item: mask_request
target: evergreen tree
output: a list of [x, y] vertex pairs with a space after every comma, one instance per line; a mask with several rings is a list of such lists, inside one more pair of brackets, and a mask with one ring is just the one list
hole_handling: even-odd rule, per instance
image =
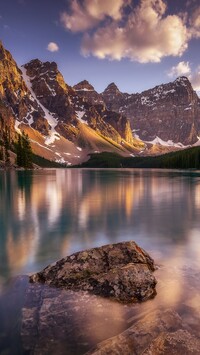
[[10, 155], [8, 150], [5, 146], [5, 163], [9, 165], [10, 163]]
[[26, 168], [31, 168], [33, 167], [32, 158], [32, 151], [30, 141], [28, 135], [23, 132], [22, 137], [22, 142], [23, 158], [23, 166]]
[[32, 158], [32, 151], [30, 141], [28, 135], [23, 132], [22, 131], [22, 135], [18, 135], [18, 137], [16, 145], [16, 152], [17, 156], [16, 161], [17, 165], [25, 168], [28, 169], [33, 167]]
[[0, 144], [0, 160], [4, 160], [4, 155], [3, 146], [4, 145]]
[[19, 133], [16, 145], [16, 153], [17, 157], [16, 158], [16, 162], [18, 166], [23, 166], [23, 160], [22, 145], [22, 141], [21, 136]]
[[3, 132], [4, 149], [4, 160], [7, 165], [11, 164], [10, 163], [10, 156], [9, 152], [10, 146], [10, 136], [9, 131], [7, 127], [6, 126]]

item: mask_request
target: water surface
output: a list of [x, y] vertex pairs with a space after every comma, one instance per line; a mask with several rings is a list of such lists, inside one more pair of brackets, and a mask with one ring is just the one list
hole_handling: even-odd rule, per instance
[[[10, 319], [17, 321], [20, 316], [20, 307], [23, 302], [24, 286], [20, 285], [16, 296], [15, 291], [9, 289], [8, 280], [18, 275], [27, 274], [37, 271], [52, 262], [73, 252], [109, 243], [114, 243], [125, 240], [134, 240], [142, 247], [149, 252], [160, 266], [155, 275], [158, 279], [158, 294], [155, 300], [140, 307], [141, 311], [145, 312], [145, 307], [170, 306], [177, 307], [181, 305], [189, 307], [199, 316], [198, 306], [200, 299], [199, 294], [200, 288], [198, 284], [200, 272], [199, 260], [200, 254], [200, 172], [157, 170], [123, 169], [116, 170], [86, 169], [20, 171], [0, 172], [0, 315], [1, 319], [0, 334], [0, 341], [7, 350], [7, 333], [10, 325], [5, 313], [5, 309], [9, 309]], [[116, 334], [124, 327], [123, 322], [124, 316], [121, 316], [119, 323], [116, 322]], [[97, 338], [97, 341], [105, 338], [105, 334]], [[120, 314], [119, 305], [115, 313]]]

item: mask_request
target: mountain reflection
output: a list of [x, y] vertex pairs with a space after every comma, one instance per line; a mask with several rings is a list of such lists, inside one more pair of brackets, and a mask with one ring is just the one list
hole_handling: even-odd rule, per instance
[[162, 253], [166, 246], [172, 248], [178, 245], [190, 243], [193, 229], [199, 228], [200, 200], [200, 185], [198, 175], [186, 175], [179, 173], [139, 170], [94, 170], [65, 169], [61, 170], [52, 170], [0, 172], [0, 268], [1, 277], [8, 277], [14, 274], [25, 273], [35, 271], [49, 263], [72, 252], [82, 249], [118, 241], [132, 239], [148, 250], [158, 250]]

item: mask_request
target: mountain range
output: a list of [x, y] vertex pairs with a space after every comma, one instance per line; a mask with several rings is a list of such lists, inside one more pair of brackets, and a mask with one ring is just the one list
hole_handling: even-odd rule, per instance
[[150, 155], [177, 149], [181, 149], [189, 145], [198, 145], [200, 132], [200, 100], [186, 77], [181, 77], [168, 84], [164, 84], [143, 92], [134, 94], [122, 93], [113, 82], [100, 94], [96, 92], [93, 86], [85, 80], [72, 87], [66, 83], [55, 62], [42, 62], [37, 58], [20, 67], [18, 66], [9, 51], [8, 52], [0, 42], [0, 141], [4, 140], [3, 131], [8, 130], [10, 140], [16, 140], [16, 133], [25, 132], [29, 136], [32, 148], [34, 153], [47, 159], [67, 164], [67, 165], [78, 164], [88, 159], [88, 154], [106, 151], [117, 153], [123, 156]]

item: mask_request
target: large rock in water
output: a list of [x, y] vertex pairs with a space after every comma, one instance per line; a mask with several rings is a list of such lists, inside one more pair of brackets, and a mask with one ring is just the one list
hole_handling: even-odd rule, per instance
[[66, 257], [47, 267], [42, 271], [31, 276], [29, 281], [45, 283], [52, 286], [60, 287], [77, 291], [81, 290], [105, 297], [109, 297], [122, 302], [134, 302], [147, 300], [156, 294], [155, 288], [156, 284], [156, 280], [152, 273], [155, 269], [154, 261], [149, 255], [134, 242], [130, 241], [116, 244], [112, 244], [76, 253]]

